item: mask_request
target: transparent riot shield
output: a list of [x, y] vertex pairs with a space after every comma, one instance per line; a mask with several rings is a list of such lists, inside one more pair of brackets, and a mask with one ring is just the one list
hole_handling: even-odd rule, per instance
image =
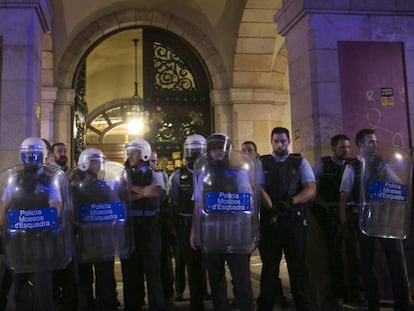
[[33, 272], [62, 269], [70, 262], [72, 254], [72, 236], [70, 220], [71, 206], [66, 175], [58, 168], [47, 165], [39, 164], [37, 165], [19, 165], [2, 171], [0, 175], [1, 206], [0, 211], [0, 221], [2, 232], [2, 247], [7, 264], [17, 273]]
[[389, 147], [386, 149], [378, 149], [376, 155], [368, 158], [363, 159], [360, 163], [361, 169], [361, 176], [359, 185], [360, 201], [360, 205], [359, 222], [361, 231], [368, 236], [387, 238], [405, 239], [408, 235], [410, 223], [411, 191], [411, 158], [408, 152], [398, 147]]
[[91, 262], [109, 260], [116, 258], [114, 257], [124, 258], [128, 256], [131, 250], [132, 244], [132, 232], [126, 224], [126, 202], [128, 202], [128, 181], [126, 172], [121, 164], [113, 161], [106, 161], [100, 165], [96, 171], [89, 169], [85, 171], [78, 168], [72, 169], [68, 174], [71, 191], [72, 189], [74, 211], [73, 216], [76, 249], [80, 262]]
[[252, 159], [244, 153], [233, 151], [222, 161], [213, 161], [205, 154], [196, 162], [194, 170], [195, 181], [194, 188], [194, 198], [196, 206], [195, 215], [196, 244], [203, 252], [212, 253], [251, 253], [258, 243], [258, 220], [257, 191], [255, 184], [255, 165]]

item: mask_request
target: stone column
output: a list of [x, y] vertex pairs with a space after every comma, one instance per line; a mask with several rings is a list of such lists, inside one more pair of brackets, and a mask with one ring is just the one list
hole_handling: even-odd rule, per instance
[[256, 144], [260, 154], [266, 154], [271, 152], [270, 136], [272, 129], [276, 126], [290, 127], [290, 121], [288, 99], [288, 95], [287, 91], [271, 89], [234, 88], [230, 90], [233, 115], [233, 145], [234, 149], [238, 150], [243, 142], [247, 140], [253, 140]]
[[54, 142], [54, 105], [57, 98], [57, 87], [41, 87], [40, 114], [40, 124], [41, 122], [40, 137], [48, 140], [52, 145]]
[[28, 136], [40, 136], [40, 87], [42, 46], [43, 34], [49, 30], [51, 21], [51, 9], [48, 1], [40, 0], [23, 0], [19, 1], [1, 1], [0, 6], [0, 23], [2, 46], [2, 62], [0, 122], [0, 169], [19, 163], [17, 156], [20, 142]]
[[72, 108], [74, 104], [75, 89], [58, 89], [57, 100], [54, 107], [54, 142], [62, 142], [67, 145], [68, 150], [69, 164], [73, 161], [72, 156], [71, 144], [72, 138]]
[[212, 90], [210, 94], [211, 104], [213, 110], [214, 120], [214, 127], [213, 132], [219, 132], [224, 133], [232, 137], [233, 134], [232, 127], [233, 120], [232, 115], [233, 114], [232, 109], [231, 103], [230, 101], [229, 90]]

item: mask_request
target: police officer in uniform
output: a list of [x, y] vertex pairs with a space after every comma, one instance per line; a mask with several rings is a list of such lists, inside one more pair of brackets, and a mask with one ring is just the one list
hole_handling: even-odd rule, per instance
[[191, 248], [189, 241], [192, 223], [194, 204], [192, 200], [193, 190], [193, 165], [196, 159], [206, 151], [206, 139], [201, 135], [195, 134], [187, 137], [184, 143], [184, 154], [185, 166], [175, 171], [171, 177], [171, 186], [170, 191], [171, 207], [174, 211], [175, 217], [177, 223], [176, 230], [176, 252], [178, 257], [183, 258], [184, 263], [187, 267], [189, 287], [190, 291], [190, 309], [195, 311], [204, 310], [204, 304], [203, 300], [205, 292], [204, 279], [204, 271], [202, 263], [202, 259], [200, 250], [195, 250]]
[[128, 143], [125, 148], [128, 159], [127, 171], [131, 181], [130, 205], [128, 211], [128, 217], [132, 222], [134, 230], [135, 249], [128, 258], [121, 260], [122, 267], [124, 299], [125, 311], [136, 310], [142, 305], [144, 297], [144, 275], [145, 273], [148, 294], [148, 298], [150, 310], [165, 310], [166, 307], [162, 287], [160, 271], [161, 267], [161, 239], [158, 216], [161, 197], [161, 186], [164, 181], [159, 179], [160, 175], [153, 172], [149, 165], [149, 161], [151, 154], [151, 148], [148, 142], [143, 139], [135, 139]]
[[[114, 273], [114, 260], [116, 247], [115, 228], [118, 224], [115, 215], [125, 219], [126, 209], [118, 195], [122, 193], [117, 186], [111, 185], [114, 189], [110, 188], [108, 178], [105, 173], [106, 156], [100, 150], [93, 148], [88, 148], [81, 152], [78, 161], [78, 167], [68, 173], [74, 195], [75, 227], [77, 249], [79, 278], [79, 310], [102, 310], [113, 311], [117, 310], [116, 291], [116, 283]], [[93, 292], [93, 284], [95, 278], [95, 299]], [[120, 174], [119, 179], [123, 176]]]
[[316, 194], [315, 176], [309, 163], [299, 154], [289, 154], [288, 147], [290, 143], [289, 131], [282, 127], [277, 127], [272, 130], [271, 141], [273, 153], [261, 157], [266, 181], [265, 188], [268, 198], [262, 197], [262, 204], [266, 208], [262, 208], [260, 221], [261, 233], [259, 248], [263, 266], [260, 281], [260, 292], [257, 303], [259, 310], [272, 310], [275, 302], [277, 279], [279, 275], [280, 262], [283, 250], [287, 262], [292, 294], [297, 310], [311, 310], [309, 291], [309, 282], [305, 259], [305, 254], [307, 234], [307, 223], [306, 214], [307, 204]]
[[[405, 260], [405, 256], [401, 239], [376, 236], [370, 236], [359, 231], [359, 236], [361, 263], [361, 273], [363, 278], [368, 304], [368, 311], [380, 311], [378, 284], [376, 273], [374, 269], [375, 257], [375, 242], [380, 243], [384, 252], [391, 279], [394, 299], [394, 311], [407, 311], [414, 310], [414, 306], [410, 304], [409, 289]], [[340, 190], [339, 213], [341, 225], [344, 225], [350, 221], [346, 211], [346, 204], [352, 200], [357, 207], [361, 203], [363, 208], [369, 206], [369, 202], [362, 201], [368, 190], [368, 184], [372, 181], [383, 178], [386, 182], [394, 182], [399, 183], [398, 177], [393, 172], [387, 164], [377, 156], [377, 138], [374, 129], [362, 129], [356, 135], [355, 141], [359, 151], [357, 159], [346, 166], [341, 183]], [[364, 218], [360, 216], [360, 228]], [[396, 213], [396, 205], [393, 212]], [[369, 174], [364, 176], [364, 172]], [[381, 206], [384, 210], [386, 206]]]
[[[339, 200], [339, 189], [344, 169], [346, 165], [350, 163], [353, 159], [347, 157], [350, 149], [350, 140], [345, 134], [339, 134], [331, 137], [331, 144], [332, 156], [325, 156], [316, 162], [313, 168], [315, 176], [317, 180], [317, 196], [313, 203], [312, 211], [319, 226], [320, 226], [327, 252], [329, 268], [329, 277], [330, 289], [327, 289], [327, 297], [322, 297], [322, 301], [321, 306], [324, 310], [331, 310], [339, 305], [342, 301], [347, 304], [357, 305], [361, 306], [363, 302], [360, 296], [359, 264], [358, 251], [356, 241], [357, 228], [350, 222], [347, 231], [353, 234], [353, 238], [351, 237], [342, 238], [339, 233], [340, 227], [338, 206]], [[349, 209], [348, 213], [351, 217], [358, 214]], [[342, 250], [342, 242], [345, 242], [345, 254]], [[347, 273], [348, 282], [346, 282], [345, 273]], [[345, 270], [345, 262], [347, 265]]]
[[[78, 306], [78, 278], [77, 263], [75, 263], [75, 256], [73, 256], [72, 260], [65, 269], [53, 271], [52, 279], [53, 281], [53, 297], [56, 309], [68, 311], [76, 310]], [[58, 142], [50, 146], [50, 153], [48, 157], [48, 164], [59, 168], [66, 173], [69, 171], [66, 145], [62, 142]]]
[[174, 298], [174, 275], [172, 262], [173, 254], [173, 250], [175, 246], [174, 240], [175, 240], [171, 215], [168, 205], [169, 201], [168, 194], [168, 176], [166, 172], [158, 168], [158, 154], [152, 150], [149, 164], [155, 175], [159, 175], [156, 180], [163, 180], [163, 184], [160, 185], [161, 189], [161, 198], [159, 218], [161, 237], [161, 278], [165, 300], [167, 305], [171, 305]]
[[3, 242], [6, 260], [13, 271], [15, 305], [17, 310], [53, 310], [52, 291], [52, 270], [62, 268], [71, 260], [71, 244], [69, 222], [67, 211], [69, 205], [68, 192], [68, 187], [65, 175], [58, 169], [45, 165], [48, 152], [46, 145], [42, 139], [35, 137], [28, 137], [21, 143], [20, 151], [22, 166], [17, 166], [3, 172], [1, 177], [9, 181], [3, 191], [1, 202], [0, 224], [2, 225]]
[[207, 138], [207, 152], [196, 162], [196, 177], [194, 185], [194, 219], [190, 236], [190, 243], [193, 248], [199, 247], [203, 255], [203, 261], [207, 271], [210, 286], [213, 305], [215, 310], [226, 311], [230, 309], [227, 297], [225, 270], [225, 262], [228, 265], [237, 294], [237, 299], [240, 304], [240, 310], [253, 311], [254, 305], [250, 273], [250, 254], [256, 245], [257, 235], [255, 231], [257, 227], [256, 199], [255, 195], [254, 162], [247, 154], [231, 151], [231, 141], [227, 135], [220, 133], [214, 133]]

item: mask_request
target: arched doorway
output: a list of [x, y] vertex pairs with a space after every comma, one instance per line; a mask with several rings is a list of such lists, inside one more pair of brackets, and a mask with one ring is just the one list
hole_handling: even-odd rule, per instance
[[[176, 35], [162, 29], [151, 27], [139, 27], [126, 29], [110, 34], [92, 46], [78, 67], [74, 82], [76, 92], [73, 116], [74, 120], [75, 158], [86, 146], [100, 148], [110, 159], [123, 162], [123, 146], [128, 140], [138, 137], [146, 139], [158, 153], [162, 167], [170, 171], [181, 164], [181, 147], [186, 136], [195, 133], [207, 135], [211, 132], [212, 114], [209, 96], [211, 85], [208, 73], [200, 57], [188, 43]], [[140, 91], [143, 111], [147, 112], [145, 131], [133, 134], [128, 133], [128, 114], [136, 103], [132, 90], [133, 82], [131, 75], [134, 70], [134, 52], [131, 37], [139, 36], [140, 45], [138, 54]], [[112, 56], [119, 57], [120, 65], [108, 66], [108, 62], [102, 62], [103, 58], [107, 59]], [[93, 54], [103, 45], [107, 51]], [[98, 87], [88, 87], [93, 78]], [[106, 93], [102, 96], [91, 96], [87, 93]], [[122, 52], [122, 44], [127, 44], [127, 52]], [[114, 92], [107, 91], [112, 87]], [[118, 68], [124, 66], [124, 71]], [[130, 53], [129, 57], [123, 53]], [[119, 40], [124, 40], [121, 45]]]

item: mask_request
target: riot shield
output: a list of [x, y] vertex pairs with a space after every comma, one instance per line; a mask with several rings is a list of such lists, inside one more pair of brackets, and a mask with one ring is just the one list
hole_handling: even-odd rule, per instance
[[68, 177], [73, 196], [74, 208], [73, 218], [76, 250], [81, 262], [91, 262], [108, 260], [112, 260], [116, 257], [125, 258], [129, 255], [132, 245], [132, 232], [126, 223], [126, 202], [128, 202], [128, 178], [123, 166], [119, 163], [111, 161], [106, 161], [99, 167], [99, 172], [85, 171], [78, 168], [74, 168], [68, 173]]
[[2, 171], [0, 175], [1, 206], [0, 211], [0, 222], [2, 229], [2, 243], [3, 251], [7, 264], [17, 273], [33, 272], [62, 269], [70, 262], [72, 254], [72, 236], [70, 220], [71, 206], [66, 175], [58, 168], [48, 165], [39, 164], [35, 165], [19, 165]]
[[410, 221], [411, 193], [411, 158], [408, 152], [398, 147], [389, 147], [385, 149], [378, 148], [376, 155], [361, 160], [361, 175], [359, 187], [360, 199], [359, 225], [362, 232], [369, 236], [387, 238], [405, 239], [409, 231]]
[[255, 185], [255, 164], [249, 156], [240, 152], [232, 151], [226, 159], [218, 162], [210, 159], [206, 153], [195, 163], [194, 172], [194, 199], [196, 201], [195, 222], [196, 245], [205, 253], [251, 253], [258, 243], [258, 222], [257, 189]]

